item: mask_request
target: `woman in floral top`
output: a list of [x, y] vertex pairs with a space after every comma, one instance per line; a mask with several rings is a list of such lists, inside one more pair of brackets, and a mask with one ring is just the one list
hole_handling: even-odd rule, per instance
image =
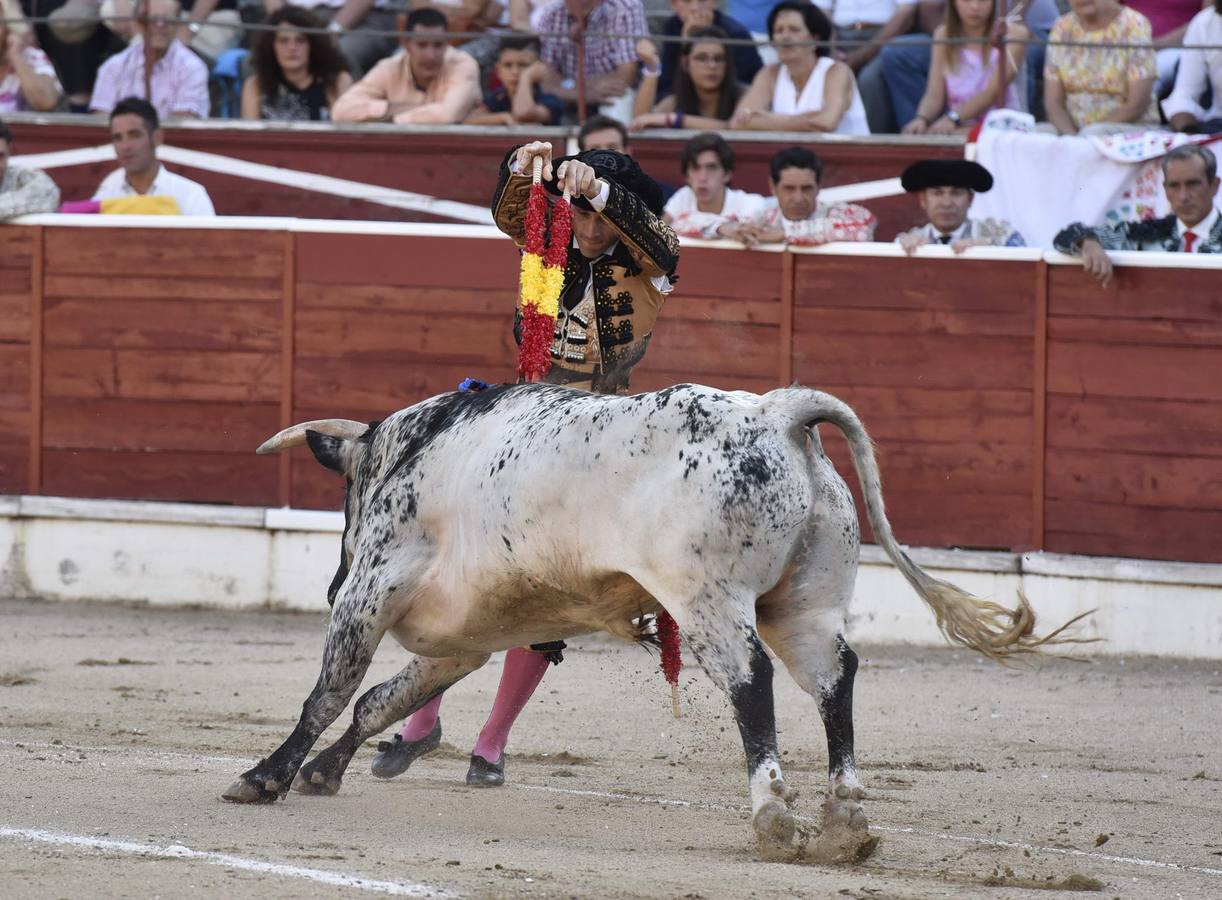
[[[1145, 17], [1113, 0], [1070, 0], [1071, 12], [1056, 21], [1050, 36], [1045, 65], [1045, 105], [1048, 118], [1061, 134], [1074, 134], [1097, 123], [1131, 123], [1154, 126], [1159, 122], [1151, 88], [1156, 75], [1150, 23]], [[1058, 46], [1057, 42], [1098, 44], [1098, 47]], [[1113, 45], [1145, 45], [1134, 48]]]

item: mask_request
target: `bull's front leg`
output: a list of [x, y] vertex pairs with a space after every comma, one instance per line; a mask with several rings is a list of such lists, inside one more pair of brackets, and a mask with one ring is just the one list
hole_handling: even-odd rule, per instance
[[394, 677], [370, 689], [356, 703], [351, 726], [335, 743], [322, 751], [298, 773], [292, 787], [301, 793], [333, 796], [340, 788], [343, 775], [353, 756], [364, 741], [414, 712], [464, 677], [482, 666], [490, 658], [487, 653], [440, 659], [416, 657]]
[[346, 707], [365, 675], [384, 631], [371, 614], [356, 615], [353, 610], [340, 607], [334, 613], [328, 630], [319, 679], [304, 704], [298, 724], [285, 742], [269, 756], [245, 773], [224, 792], [223, 799], [243, 803], [269, 803], [285, 796], [303, 761], [318, 738], [338, 717]]

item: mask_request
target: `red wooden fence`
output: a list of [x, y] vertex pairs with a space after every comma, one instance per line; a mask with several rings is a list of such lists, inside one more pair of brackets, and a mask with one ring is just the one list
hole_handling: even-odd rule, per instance
[[[1119, 266], [1116, 287], [1104, 292], [1074, 266], [1049, 265], [1034, 251], [997, 252], [987, 259], [903, 258], [878, 245], [808, 253], [752, 252], [700, 246], [684, 249], [679, 281], [633, 384], [640, 391], [686, 380], [760, 392], [795, 380], [836, 393], [856, 408], [878, 443], [889, 508], [900, 539], [917, 545], [1025, 549], [1222, 563], [1222, 295], [1218, 268]], [[336, 508], [343, 486], [302, 451], [275, 459], [251, 452], [265, 437], [293, 421], [334, 416], [371, 420], [456, 385], [466, 375], [497, 381], [512, 378], [516, 254], [510, 243], [480, 231], [400, 226], [396, 233], [242, 230], [242, 228], [0, 226], [0, 491]], [[826, 433], [828, 449], [852, 485], [846, 453], [837, 435]]]

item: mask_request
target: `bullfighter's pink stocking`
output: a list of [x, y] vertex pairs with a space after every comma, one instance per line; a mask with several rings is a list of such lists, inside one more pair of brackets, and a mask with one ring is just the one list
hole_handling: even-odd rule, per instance
[[494, 764], [500, 759], [508, 740], [511, 728], [542, 679], [549, 663], [545, 654], [522, 648], [513, 648], [506, 653], [502, 675], [494, 705], [473, 749], [473, 753]]
[[416, 741], [422, 739], [431, 733], [439, 717], [440, 709], [444, 694], [440, 694], [422, 707], [405, 722], [401, 730], [400, 734], [404, 742]]

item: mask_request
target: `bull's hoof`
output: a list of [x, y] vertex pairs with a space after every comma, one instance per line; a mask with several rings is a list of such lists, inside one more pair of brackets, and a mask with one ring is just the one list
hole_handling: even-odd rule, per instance
[[319, 796], [334, 796], [340, 789], [342, 782], [342, 778], [328, 777], [319, 771], [311, 771], [308, 765], [298, 773], [293, 782], [292, 789], [300, 794]]
[[859, 801], [866, 795], [860, 786], [837, 785], [831, 796], [824, 802], [821, 827], [817, 835], [802, 849], [802, 856], [807, 861], [824, 864], [849, 864], [862, 862], [871, 856], [879, 843], [879, 838], [869, 832], [867, 818]]
[[801, 853], [804, 861], [822, 864], [853, 864], [863, 862], [873, 854], [878, 845], [880, 839], [865, 829], [838, 829], [826, 829], [811, 841]]
[[768, 801], [753, 816], [752, 822], [761, 854], [766, 858], [774, 858], [781, 856], [792, 855], [796, 824], [794, 817], [784, 802]]
[[441, 724], [439, 718], [430, 733], [421, 739], [413, 741], [404, 741], [401, 735], [396, 734], [391, 741], [383, 741], [378, 744], [378, 752], [371, 762], [371, 773], [377, 777], [387, 779], [398, 776], [407, 770], [415, 760], [439, 748], [441, 740]]
[[246, 776], [242, 776], [229, 787], [222, 795], [222, 799], [230, 802], [250, 804], [270, 804], [279, 799], [280, 794], [275, 783], [267, 784], [262, 784], [249, 780]]

